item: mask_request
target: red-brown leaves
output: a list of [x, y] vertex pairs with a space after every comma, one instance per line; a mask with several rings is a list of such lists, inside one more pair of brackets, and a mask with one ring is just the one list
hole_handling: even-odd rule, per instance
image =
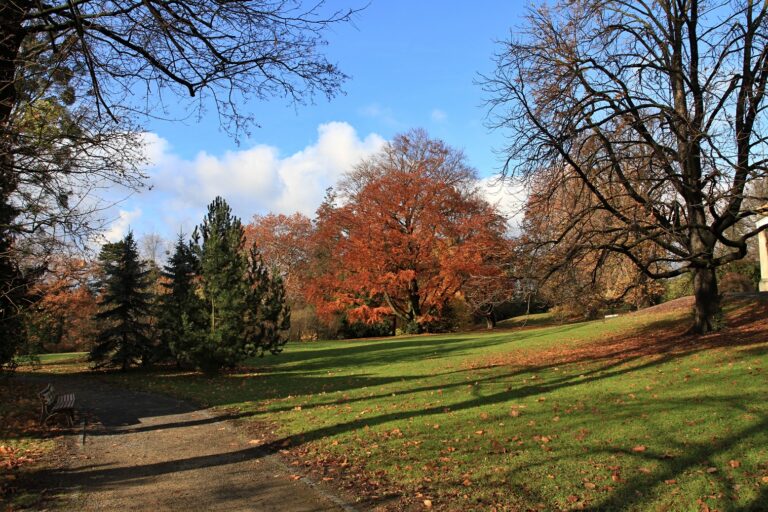
[[393, 314], [408, 322], [427, 322], [435, 318], [472, 275], [483, 273], [486, 256], [503, 250], [504, 220], [474, 191], [475, 173], [464, 163], [462, 154], [439, 141], [429, 140], [423, 132], [413, 132], [398, 137], [379, 154], [361, 163], [342, 186], [345, 204], [319, 209], [317, 223], [317, 246], [328, 255], [328, 264], [313, 280], [313, 300], [319, 312], [330, 313], [345, 310], [353, 320], [375, 322]]

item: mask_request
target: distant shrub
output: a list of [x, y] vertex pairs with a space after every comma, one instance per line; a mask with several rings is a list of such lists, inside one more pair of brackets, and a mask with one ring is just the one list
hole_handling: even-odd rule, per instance
[[683, 275], [673, 278], [665, 280], [664, 285], [665, 290], [663, 296], [664, 302], [687, 296], [693, 295], [693, 284], [690, 274], [683, 274]]
[[382, 322], [370, 324], [361, 322], [349, 322], [347, 318], [343, 318], [340, 326], [337, 332], [337, 337], [343, 339], [352, 339], [370, 337], [381, 337], [393, 335], [392, 322]]
[[720, 293], [743, 293], [754, 292], [756, 289], [753, 280], [748, 276], [734, 272], [726, 272], [720, 281], [719, 287]]
[[[740, 260], [729, 263], [718, 268], [717, 275], [719, 282], [719, 287], [720, 291], [725, 293], [732, 292], [748, 292], [757, 290], [760, 279], [760, 269], [758, 261], [746, 260]], [[739, 289], [733, 290], [724, 288], [735, 286]]]

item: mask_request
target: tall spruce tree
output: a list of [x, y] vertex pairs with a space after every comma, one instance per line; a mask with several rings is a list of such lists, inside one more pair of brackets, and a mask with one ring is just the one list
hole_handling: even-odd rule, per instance
[[105, 244], [99, 255], [103, 275], [100, 282], [102, 292], [100, 300], [101, 309], [96, 316], [101, 323], [102, 327], [97, 337], [96, 344], [91, 351], [89, 357], [96, 367], [115, 366], [125, 370], [131, 365], [139, 363], [148, 364], [153, 343], [148, 334], [149, 329], [148, 318], [150, 310], [150, 295], [147, 291], [148, 285], [148, 273], [140, 259], [133, 235], [130, 231], [127, 236], [119, 242]]
[[175, 358], [178, 363], [191, 363], [190, 357], [195, 347], [201, 344], [201, 336], [206, 335], [203, 302], [197, 293], [196, 288], [200, 272], [200, 262], [194, 248], [196, 244], [187, 242], [180, 233], [171, 258], [165, 266], [162, 275], [165, 279], [163, 285], [166, 290], [160, 301], [159, 327], [161, 334], [161, 345], [166, 352]]

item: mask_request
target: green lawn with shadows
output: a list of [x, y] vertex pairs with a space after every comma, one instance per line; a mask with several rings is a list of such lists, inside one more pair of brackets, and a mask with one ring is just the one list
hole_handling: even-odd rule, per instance
[[319, 469], [331, 482], [364, 481], [376, 491], [398, 490], [404, 503], [419, 507], [428, 499], [434, 509], [475, 510], [764, 510], [768, 509], [768, 331], [765, 306], [738, 304], [729, 307], [729, 327], [719, 334], [696, 340], [683, 334], [686, 321], [680, 311], [628, 315], [609, 320], [511, 331], [292, 344], [281, 355], [251, 361], [247, 370], [208, 379], [193, 373], [158, 372], [108, 376], [125, 383], [190, 398], [208, 405], [236, 408], [247, 417], [276, 426], [275, 449], [283, 449], [294, 464]]

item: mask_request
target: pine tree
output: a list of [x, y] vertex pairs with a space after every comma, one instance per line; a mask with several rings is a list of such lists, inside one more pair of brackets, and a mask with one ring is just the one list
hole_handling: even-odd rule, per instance
[[280, 353], [287, 340], [282, 334], [290, 328], [290, 309], [287, 303], [283, 278], [276, 272], [269, 273], [261, 257], [254, 244], [249, 251], [246, 277], [247, 287], [246, 312], [244, 318], [244, 331], [249, 353], [263, 355], [266, 351], [275, 354]]
[[230, 208], [222, 198], [218, 197], [209, 205], [207, 217], [193, 235], [196, 241], [194, 245], [199, 263], [199, 287], [196, 292], [202, 297], [203, 308], [200, 315], [206, 326], [195, 335], [185, 334], [185, 357], [206, 373], [213, 373], [224, 367], [232, 367], [244, 358], [262, 354], [266, 351], [278, 353], [284, 343], [280, 334], [289, 326], [289, 311], [286, 304], [284, 287], [280, 278], [270, 276], [256, 250], [244, 251], [244, 230], [240, 220], [233, 215]]
[[148, 273], [140, 259], [133, 235], [130, 231], [127, 236], [119, 242], [105, 244], [99, 255], [103, 276], [100, 282], [102, 293], [100, 300], [101, 311], [95, 317], [103, 324], [89, 358], [97, 367], [110, 366], [118, 366], [124, 371], [132, 364], [141, 363], [145, 365], [152, 350], [152, 341], [148, 335], [148, 317], [150, 310], [150, 294], [146, 291], [148, 287]]
[[159, 324], [163, 349], [175, 358], [178, 363], [189, 362], [192, 351], [200, 344], [201, 334], [205, 335], [205, 327], [202, 301], [195, 291], [200, 274], [200, 262], [194, 249], [196, 244], [186, 242], [180, 233], [171, 258], [165, 266], [162, 275], [165, 279], [163, 284], [167, 293], [161, 297], [160, 306]]
[[244, 231], [240, 220], [233, 215], [230, 208], [224, 199], [218, 197], [209, 205], [207, 216], [193, 235], [202, 239], [198, 247], [201, 275], [201, 290], [204, 303], [207, 323], [207, 334], [193, 352], [192, 357], [198, 367], [207, 373], [213, 373], [224, 367], [231, 367], [248, 355], [243, 334], [243, 318], [246, 308], [246, 284], [244, 280], [246, 265], [241, 249], [244, 242]]

